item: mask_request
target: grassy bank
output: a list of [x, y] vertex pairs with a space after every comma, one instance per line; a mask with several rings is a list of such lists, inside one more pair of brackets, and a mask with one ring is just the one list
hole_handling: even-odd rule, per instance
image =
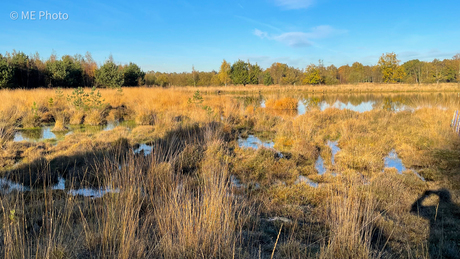
[[215, 92], [230, 93], [255, 92], [280, 92], [285, 93], [291, 91], [297, 91], [313, 93], [346, 93], [351, 92], [374, 93], [405, 92], [409, 93], [412, 92], [430, 92], [449, 91], [458, 92], [460, 89], [460, 85], [456, 83], [423, 84], [388, 84], [366, 83], [361, 83], [357, 84], [349, 84], [327, 85], [301, 85], [297, 86], [287, 85], [269, 85], [271, 86], [259, 85], [233, 86], [222, 87], [174, 87], [178, 90], [183, 89], [187, 91], [197, 91], [215, 93]]

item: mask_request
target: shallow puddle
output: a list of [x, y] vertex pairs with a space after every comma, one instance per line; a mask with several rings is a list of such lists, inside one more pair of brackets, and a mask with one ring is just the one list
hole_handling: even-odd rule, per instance
[[[401, 159], [398, 156], [395, 150], [392, 150], [388, 155], [388, 156], [384, 158], [384, 168], [396, 168], [399, 174], [403, 174], [401, 173], [407, 170], [407, 169], [403, 164]], [[425, 180], [416, 170], [412, 169], [410, 169], [417, 177], [423, 181], [425, 181]]]
[[18, 191], [22, 192], [30, 190], [30, 188], [28, 187], [26, 187], [18, 183], [15, 183], [5, 178], [0, 178], [0, 193], [7, 194], [15, 190]]
[[[92, 188], [69, 189], [66, 194], [75, 195], [73, 196], [80, 195], [87, 197], [95, 198], [99, 198], [103, 196], [108, 193], [118, 193], [121, 191], [118, 189], [112, 189], [107, 187], [105, 188], [98, 188], [100, 189]], [[5, 178], [0, 178], [0, 193], [7, 194], [15, 190], [21, 192], [28, 191], [32, 190], [31, 189], [19, 183], [15, 183]], [[66, 191], [65, 183], [65, 179], [61, 177], [58, 177], [58, 183], [50, 188], [53, 190], [59, 190]]]
[[332, 154], [331, 159], [332, 166], [333, 165], [335, 165], [335, 156], [340, 150], [341, 149], [337, 146], [338, 144], [338, 142], [336, 141], [332, 141], [328, 140], [327, 144], [331, 149]]
[[295, 182], [295, 184], [302, 184], [300, 183], [306, 184], [312, 187], [316, 188], [318, 187], [318, 183], [312, 181], [306, 177], [301, 175], [300, 174]]
[[246, 138], [239, 137], [238, 139], [238, 143], [239, 147], [244, 148], [249, 148], [258, 149], [259, 147], [263, 147], [273, 149], [274, 146], [274, 142], [272, 141], [263, 141], [253, 135], [250, 135]]
[[419, 174], [418, 172], [413, 169], [410, 170], [417, 176], [417, 177], [423, 181], [426, 181], [424, 177]]
[[320, 156], [319, 156], [315, 163], [315, 168], [317, 171], [319, 175], [323, 175], [327, 170], [325, 167], [323, 158]]
[[[339, 142], [335, 141], [330, 141], [328, 140], [327, 144], [331, 149], [331, 153], [332, 153], [331, 157], [331, 161], [332, 165], [335, 165], [335, 156], [340, 150], [341, 149], [337, 146]], [[316, 161], [315, 164], [315, 168], [320, 176], [327, 172], [327, 169], [324, 164], [324, 160], [320, 155]], [[334, 175], [335, 176], [336, 176], [335, 172]]]
[[101, 126], [72, 125], [68, 126], [69, 131], [61, 132], [51, 132], [55, 125], [48, 125], [35, 129], [29, 129], [19, 130], [15, 135], [13, 141], [16, 142], [24, 141], [31, 142], [38, 142], [51, 139], [61, 140], [65, 138], [65, 136], [75, 133], [95, 133], [103, 131], [107, 131], [112, 130], [118, 126], [124, 126], [130, 129], [136, 127], [135, 123], [131, 121], [124, 121], [122, 122], [116, 121], [106, 123], [108, 124]]
[[54, 190], [65, 190], [65, 179], [61, 177], [58, 177], [58, 183], [51, 188]]
[[230, 178], [231, 186], [235, 188], [245, 188], [245, 185], [241, 183], [239, 179], [234, 175], [231, 175]]
[[247, 184], [241, 183], [241, 182], [234, 174], [230, 175], [230, 186], [233, 188], [240, 189], [257, 190], [261, 188], [260, 184], [256, 182], [251, 182]]
[[134, 154], [138, 154], [142, 152], [145, 156], [151, 154], [153, 151], [153, 146], [145, 144], [140, 144], [139, 147], [133, 150]]
[[398, 156], [395, 150], [392, 150], [388, 155], [388, 156], [384, 158], [384, 168], [396, 168], [398, 172], [399, 173], [403, 173], [401, 172], [406, 171], [406, 169], [402, 162], [402, 161]]
[[363, 112], [370, 111], [374, 109], [374, 102], [372, 101], [361, 102], [360, 104], [352, 104], [351, 102], [345, 103], [342, 102], [337, 100], [332, 105], [326, 102], [327, 101], [322, 101], [319, 103], [314, 105], [310, 105], [308, 101], [304, 100], [300, 100], [298, 103], [298, 109], [297, 107], [298, 115], [300, 115], [305, 114], [309, 109], [317, 107], [318, 108], [322, 111], [329, 108], [346, 109], [347, 109], [358, 112]]
[[83, 189], [79, 189], [73, 190], [73, 189], [68, 191], [68, 194], [76, 196], [79, 195], [81, 195], [85, 197], [97, 198], [101, 198], [102, 197], [106, 194], [109, 193], [119, 193], [120, 191], [119, 189], [103, 188], [98, 189], [82, 188]]
[[37, 129], [33, 129], [21, 130], [15, 133], [13, 141], [16, 142], [24, 141], [33, 142], [37, 142], [43, 140], [57, 138], [55, 134], [51, 131], [54, 127], [55, 126], [45, 126]]
[[344, 103], [340, 101], [337, 101], [331, 105], [328, 104], [324, 102], [319, 106], [322, 111], [328, 108], [348, 109], [353, 111], [360, 112], [364, 112], [373, 110], [375, 102], [371, 101], [366, 101], [359, 104], [352, 104], [351, 102], [345, 103]]

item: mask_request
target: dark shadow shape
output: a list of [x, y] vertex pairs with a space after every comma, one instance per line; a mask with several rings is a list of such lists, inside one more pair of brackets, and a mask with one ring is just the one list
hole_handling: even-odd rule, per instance
[[[440, 189], [436, 191], [427, 190], [418, 200], [414, 202], [411, 208], [411, 212], [430, 221], [429, 250], [430, 258], [460, 258], [460, 208], [452, 202], [450, 192], [446, 189]], [[423, 206], [422, 204], [425, 199], [432, 195], [437, 195], [439, 198], [439, 203], [435, 206]]]
[[54, 186], [58, 181], [58, 177], [61, 176], [69, 183], [71, 183], [73, 188], [80, 188], [87, 187], [96, 188], [103, 187], [102, 184], [108, 171], [118, 171], [120, 165], [126, 165], [126, 161], [131, 155], [140, 165], [144, 165], [141, 171], [145, 171], [149, 168], [151, 163], [159, 163], [164, 162], [171, 163], [173, 170], [178, 173], [187, 174], [191, 174], [196, 171], [203, 156], [204, 146], [208, 137], [213, 134], [218, 134], [221, 139], [228, 141], [235, 139], [236, 135], [229, 133], [221, 132], [222, 125], [215, 122], [211, 122], [201, 126], [197, 124], [172, 130], [162, 138], [154, 140], [149, 144], [155, 147], [153, 152], [149, 155], [139, 154], [134, 154], [128, 140], [124, 138], [115, 139], [114, 141], [103, 145], [96, 150], [81, 150], [75, 154], [58, 156], [48, 160], [42, 157], [9, 170], [3, 171], [3, 176], [7, 179], [31, 188], [42, 188], [45, 186]]

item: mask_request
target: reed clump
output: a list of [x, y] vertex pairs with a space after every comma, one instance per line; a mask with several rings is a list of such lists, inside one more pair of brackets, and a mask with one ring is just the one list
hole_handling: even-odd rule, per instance
[[9, 141], [14, 137], [15, 132], [14, 125], [8, 122], [2, 121], [0, 121], [0, 147], [3, 147], [4, 144]]
[[371, 258], [376, 257], [377, 251], [373, 252], [372, 240], [375, 230], [375, 222], [380, 215], [375, 211], [376, 202], [371, 197], [360, 191], [358, 187], [352, 185], [346, 188], [343, 193], [332, 190], [331, 191], [327, 201], [327, 206], [329, 213], [326, 220], [330, 229], [330, 233], [327, 241], [323, 246], [320, 258]]
[[286, 98], [276, 99], [270, 99], [265, 102], [266, 108], [280, 110], [297, 110], [298, 100], [288, 97], [284, 97]]

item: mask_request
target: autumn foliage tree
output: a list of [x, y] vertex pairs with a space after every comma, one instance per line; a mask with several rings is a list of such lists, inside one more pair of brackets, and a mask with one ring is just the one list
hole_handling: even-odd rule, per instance
[[276, 62], [272, 64], [270, 68], [267, 69], [269, 72], [272, 78], [273, 78], [274, 84], [282, 84], [282, 81], [286, 74], [288, 68], [287, 64], [279, 63], [280, 62]]
[[350, 72], [349, 79], [350, 83], [359, 83], [364, 82], [365, 78], [364, 67], [360, 62], [357, 62], [353, 63], [350, 69], [351, 70]]
[[406, 82], [415, 83], [420, 83], [421, 71], [422, 63], [417, 59], [413, 59], [415, 60], [410, 60], [404, 63], [402, 66], [403, 67], [405, 72], [406, 72]]
[[383, 82], [388, 83], [393, 83], [401, 81], [402, 79], [405, 75], [404, 69], [399, 66], [400, 59], [399, 61], [395, 53], [385, 53], [387, 54], [382, 54], [378, 62], [378, 64], [382, 72], [383, 80]]
[[456, 76], [457, 81], [460, 85], [460, 53], [457, 53], [457, 54], [452, 57], [454, 58], [452, 58], [455, 64], [456, 68], [456, 73], [457, 71]]
[[338, 77], [339, 75], [337, 67], [333, 66], [335, 65], [331, 65], [326, 68], [324, 76], [324, 83], [330, 85], [338, 84], [339, 82]]
[[231, 67], [229, 63], [224, 59], [221, 65], [218, 75], [219, 80], [220, 80], [226, 87], [229, 82], [230, 84], [230, 79]]
[[319, 67], [314, 64], [311, 64], [306, 68], [304, 77], [303, 84], [319, 84], [323, 83], [323, 78], [321, 77]]
[[87, 86], [93, 86], [94, 84], [95, 77], [98, 66], [97, 64], [92, 57], [92, 56], [90, 52], [86, 52], [84, 61], [82, 62], [83, 76], [84, 85]]

